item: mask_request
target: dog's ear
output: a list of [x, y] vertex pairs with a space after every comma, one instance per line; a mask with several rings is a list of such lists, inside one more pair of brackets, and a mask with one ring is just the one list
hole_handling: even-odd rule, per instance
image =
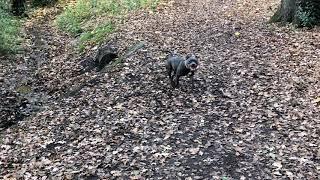
[[196, 59], [197, 57], [194, 55], [196, 54], [190, 53], [188, 55], [187, 53], [186, 59], [188, 59], [192, 57]]
[[194, 55], [190, 53], [186, 55], [186, 60], [192, 57], [193, 55], [194, 57]]

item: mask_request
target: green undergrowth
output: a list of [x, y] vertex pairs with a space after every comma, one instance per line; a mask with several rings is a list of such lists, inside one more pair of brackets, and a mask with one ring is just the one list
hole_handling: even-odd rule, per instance
[[20, 36], [21, 24], [18, 18], [14, 17], [8, 13], [8, 9], [6, 9], [7, 6], [5, 1], [0, 1], [0, 54], [16, 53], [19, 48], [20, 38]]
[[[76, 37], [79, 36], [79, 40], [78, 47], [80, 51], [83, 51], [87, 45], [99, 44], [104, 41], [107, 36], [111, 33], [115, 31], [117, 23], [121, 18], [129, 12], [135, 10], [143, 8], [151, 10], [155, 10], [160, 0], [79, 0], [74, 4], [67, 6], [62, 14], [58, 16], [56, 23], [60, 29], [67, 32]], [[119, 19], [117, 21], [113, 19]]]
[[85, 49], [85, 45], [88, 44], [100, 44], [108, 34], [113, 32], [115, 29], [114, 24], [110, 22], [98, 26], [97, 27], [90, 31], [85, 32], [81, 34], [79, 44], [79, 50], [82, 51]]

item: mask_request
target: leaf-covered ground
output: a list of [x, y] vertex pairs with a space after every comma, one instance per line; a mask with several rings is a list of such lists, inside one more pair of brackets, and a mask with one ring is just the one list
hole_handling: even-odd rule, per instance
[[[14, 177], [46, 179], [130, 179], [312, 179], [320, 179], [320, 114], [319, 110], [320, 82], [320, 55], [319, 46], [320, 34], [318, 28], [311, 30], [297, 30], [288, 26], [280, 27], [266, 23], [279, 3], [275, 0], [244, 1], [240, 0], [179, 0], [159, 7], [157, 12], [139, 12], [132, 14], [118, 32], [111, 36], [111, 41], [117, 44], [121, 51], [141, 41], [146, 43], [145, 47], [125, 60], [124, 64], [108, 71], [95, 86], [84, 87], [77, 96], [60, 98], [63, 93], [97, 75], [96, 71], [80, 75], [81, 62], [87, 59], [71, 54], [70, 47], [74, 42], [50, 25], [50, 20], [39, 23], [30, 23], [27, 31], [31, 46], [25, 58], [29, 61], [32, 56], [44, 60], [34, 73], [38, 82], [31, 85], [38, 92], [46, 92], [42, 109], [35, 114], [2, 132], [0, 152], [0, 178]], [[184, 54], [193, 51], [199, 56], [201, 66], [196, 76], [195, 88], [191, 89], [188, 78], [182, 80], [180, 90], [170, 88], [164, 67], [164, 58], [168, 49]]]

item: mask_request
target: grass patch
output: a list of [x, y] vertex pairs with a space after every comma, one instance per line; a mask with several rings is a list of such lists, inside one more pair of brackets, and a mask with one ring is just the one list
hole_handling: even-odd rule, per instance
[[74, 36], [79, 36], [79, 50], [82, 51], [88, 45], [92, 45], [101, 43], [106, 37], [116, 29], [116, 23], [111, 20], [114, 18], [120, 18], [124, 15], [131, 11], [143, 8], [147, 8], [153, 10], [156, 8], [160, 0], [79, 0], [74, 4], [68, 5], [65, 10], [62, 14], [58, 16], [56, 23], [60, 29], [69, 33]]
[[82, 52], [87, 44], [100, 44], [109, 33], [113, 32], [115, 28], [113, 24], [111, 23], [106, 23], [108, 24], [104, 24], [95, 28], [94, 30], [82, 33], [80, 37], [79, 46], [79, 50]]
[[0, 2], [0, 48], [0, 52], [1, 54], [14, 53], [19, 49], [19, 43], [21, 42], [20, 35], [20, 29], [21, 25], [19, 20], [16, 18], [10, 15], [4, 8], [5, 4], [1, 4], [4, 2]]

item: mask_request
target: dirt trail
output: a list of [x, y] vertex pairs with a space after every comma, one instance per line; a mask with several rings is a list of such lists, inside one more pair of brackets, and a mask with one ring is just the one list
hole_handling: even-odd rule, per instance
[[[66, 56], [65, 52], [48, 57], [48, 67], [42, 67], [39, 71], [45, 79], [46, 86], [58, 88], [49, 95], [49, 102], [42, 111], [6, 131], [1, 141], [0, 161], [1, 176], [61, 178], [116, 179], [121, 177], [125, 179], [175, 179], [179, 178], [204, 179], [315, 179], [319, 178], [320, 112], [315, 100], [320, 95], [319, 56], [319, 33], [317, 28], [311, 31], [293, 30], [287, 27], [280, 28], [266, 23], [277, 1], [257, 1], [208, 0], [202, 1], [182, 0], [172, 3], [155, 13], [138, 12], [130, 16], [126, 24], [122, 25], [119, 32], [112, 35], [112, 39], [122, 49], [140, 41], [146, 42], [146, 47], [127, 59], [123, 67], [117, 67], [105, 75], [96, 86], [84, 88], [77, 96], [59, 100], [55, 99], [67, 89], [95, 75], [95, 72], [78, 76], [79, 65], [83, 58]], [[186, 78], [182, 80], [180, 89], [174, 90], [170, 88], [164, 69], [164, 50], [170, 49], [183, 54], [193, 51], [200, 57], [201, 67], [196, 76], [195, 89], [191, 89]]]

